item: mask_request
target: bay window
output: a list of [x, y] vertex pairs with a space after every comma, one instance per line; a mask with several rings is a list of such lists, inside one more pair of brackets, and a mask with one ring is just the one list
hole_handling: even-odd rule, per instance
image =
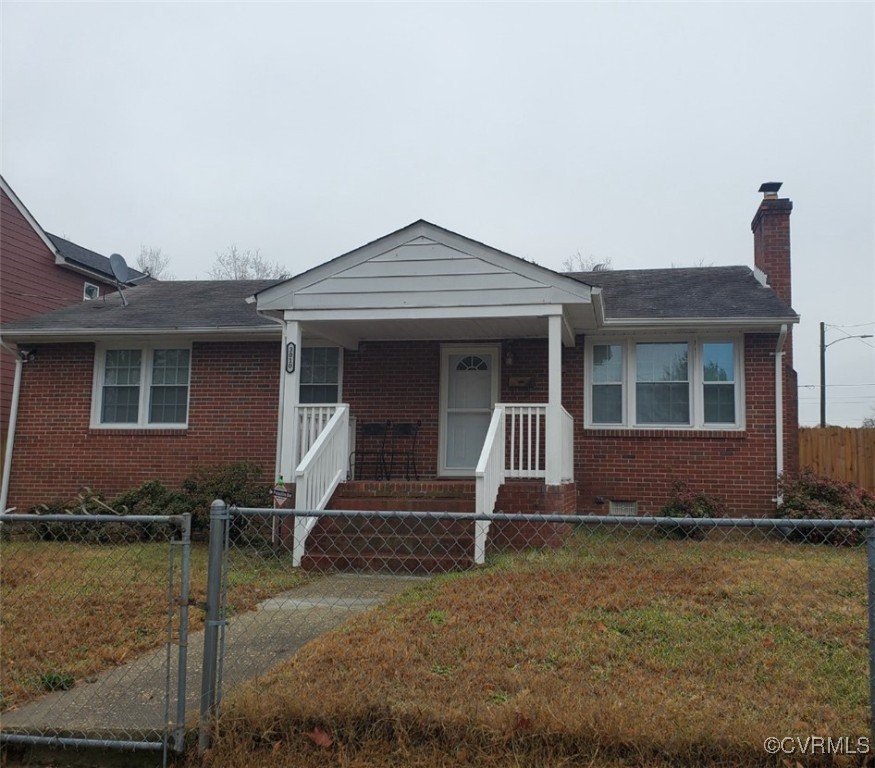
[[586, 425], [590, 427], [720, 429], [742, 428], [741, 340], [737, 339], [676, 338], [659, 340], [624, 338], [606, 340], [588, 339], [586, 350]]
[[109, 428], [130, 427], [186, 427], [187, 421], [190, 375], [190, 348], [137, 346], [125, 348], [98, 348], [95, 357], [95, 370], [92, 406], [92, 426]]

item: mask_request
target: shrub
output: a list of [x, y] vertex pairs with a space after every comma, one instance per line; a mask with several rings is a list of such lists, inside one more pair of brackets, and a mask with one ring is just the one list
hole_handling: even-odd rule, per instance
[[[115, 511], [103, 501], [103, 496], [84, 486], [78, 495], [67, 500], [56, 499], [47, 503], [39, 504], [32, 508], [30, 512], [40, 515], [110, 514]], [[41, 540], [54, 541], [83, 541], [93, 534], [94, 527], [84, 523], [40, 522], [37, 527], [37, 535]]]
[[[875, 495], [852, 483], [838, 481], [815, 474], [811, 468], [806, 468], [796, 480], [789, 480], [782, 477], [779, 486], [782, 502], [778, 507], [776, 513], [778, 517], [790, 520], [813, 519], [817, 520], [832, 519], [875, 519]], [[800, 531], [789, 527], [782, 532], [788, 539], [813, 543], [827, 543], [839, 546], [851, 546], [861, 544], [865, 537], [863, 531], [846, 529], [815, 529]]]
[[[183, 481], [181, 490], [170, 489], [157, 480], [148, 480], [137, 487], [124, 492], [107, 502], [102, 495], [85, 488], [76, 496], [69, 500], [58, 499], [34, 506], [30, 511], [38, 515], [85, 514], [179, 515], [191, 512], [193, 532], [200, 533], [209, 528], [210, 503], [218, 497], [230, 505], [253, 507], [272, 507], [269, 485], [262, 480], [263, 472], [259, 465], [251, 462], [239, 462], [229, 465], [197, 468]], [[100, 525], [57, 523], [40, 523], [38, 534], [41, 539], [63, 541], [121, 542], [142, 538], [149, 539], [153, 532], [150, 526], [130, 526], [106, 523]], [[236, 522], [231, 533], [240, 535], [242, 524]]]
[[[664, 517], [695, 518], [721, 517], [726, 515], [727, 511], [726, 506], [723, 501], [702, 491], [692, 491], [684, 481], [674, 481], [672, 488], [672, 493], [668, 501], [661, 509], [660, 515]], [[661, 535], [672, 538], [701, 538], [703, 534], [700, 528], [693, 526], [669, 525], [658, 525], [658, 531]]]
[[248, 462], [239, 462], [230, 465], [199, 468], [182, 483], [183, 492], [191, 504], [192, 520], [193, 529], [203, 530], [209, 527], [210, 504], [217, 499], [223, 499], [227, 504], [245, 507], [271, 507], [272, 503], [269, 484], [263, 481], [263, 471], [259, 464]]

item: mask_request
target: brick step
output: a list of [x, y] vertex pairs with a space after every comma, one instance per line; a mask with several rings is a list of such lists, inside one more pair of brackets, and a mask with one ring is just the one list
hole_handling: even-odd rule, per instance
[[[308, 538], [307, 552], [301, 567], [316, 570], [361, 570], [368, 572], [438, 573], [470, 567], [473, 561], [474, 537], [474, 520], [465, 520], [398, 518], [382, 518], [365, 515], [348, 517], [324, 517], [319, 520]], [[337, 500], [344, 509], [349, 508], [349, 497]]]
[[465, 513], [474, 513], [476, 504], [474, 499], [456, 498], [443, 498], [437, 499], [408, 497], [404, 498], [396, 497], [359, 497], [347, 496], [339, 497], [335, 494], [327, 508], [337, 510], [376, 511], [454, 512]]
[[445, 573], [474, 567], [473, 556], [438, 556], [406, 555], [399, 553], [363, 552], [352, 554], [321, 554], [308, 552], [302, 559], [301, 566], [304, 570], [322, 572], [337, 571], [348, 572], [410, 574], [424, 574]]
[[367, 536], [342, 536], [330, 537], [317, 535], [314, 539], [311, 534], [307, 548], [309, 552], [324, 554], [353, 554], [364, 552], [415, 554], [423, 556], [462, 556], [473, 552], [474, 537], [460, 538], [434, 538]]
[[356, 480], [341, 483], [338, 488], [338, 492], [342, 494], [349, 492], [355, 495], [364, 495], [427, 496], [432, 497], [474, 494], [476, 486], [474, 480], [428, 480], [414, 481], [392, 480]]
[[315, 530], [326, 535], [366, 536], [375, 535], [425, 538], [426, 537], [449, 538], [473, 535], [474, 520], [434, 518], [384, 518], [368, 515], [358, 515], [349, 517], [320, 517]]

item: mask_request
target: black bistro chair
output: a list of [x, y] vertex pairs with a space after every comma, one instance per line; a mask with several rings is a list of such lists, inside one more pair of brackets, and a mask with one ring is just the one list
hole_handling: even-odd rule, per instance
[[418, 432], [422, 423], [420, 419], [416, 422], [396, 422], [391, 425], [391, 437], [389, 445], [389, 458], [387, 478], [391, 478], [392, 473], [396, 471], [403, 472], [405, 479], [410, 480], [412, 474], [415, 480], [419, 480], [416, 462], [416, 447]]
[[365, 479], [368, 474], [371, 479], [383, 480], [389, 478], [389, 468], [387, 450], [387, 442], [389, 437], [391, 424], [388, 420], [384, 422], [369, 422], [361, 424], [359, 440], [353, 453], [355, 478], [359, 480]]

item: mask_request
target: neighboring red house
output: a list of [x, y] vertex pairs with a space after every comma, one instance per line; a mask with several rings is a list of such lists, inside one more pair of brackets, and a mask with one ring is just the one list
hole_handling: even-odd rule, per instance
[[[67, 305], [100, 298], [116, 289], [108, 258], [77, 245], [63, 238], [45, 232], [4, 179], [0, 175], [0, 327], [15, 320]], [[13, 387], [16, 352], [10, 347], [3, 346], [0, 350], [0, 428], [4, 446]], [[143, 274], [132, 269], [130, 279], [143, 278]]]
[[[36, 354], [24, 373], [8, 503], [22, 509], [87, 485], [111, 494], [153, 478], [177, 485], [195, 466], [249, 459], [295, 484], [298, 509], [363, 506], [410, 509], [429, 497], [437, 508], [456, 508], [453, 492], [468, 494], [478, 510], [657, 514], [677, 480], [724, 499], [734, 514], [767, 515], [774, 508], [777, 475], [796, 471], [797, 395], [789, 332], [798, 319], [790, 304], [789, 200], [778, 198], [775, 184], [762, 186], [765, 194], [753, 221], [755, 266], [630, 270], [559, 274], [421, 220], [284, 282], [155, 282], [128, 291], [129, 307], [113, 298], [44, 314], [9, 326], [5, 335]], [[296, 558], [304, 556], [313, 519], [301, 518], [295, 536]], [[481, 558], [485, 539], [477, 539], [474, 559]]]

